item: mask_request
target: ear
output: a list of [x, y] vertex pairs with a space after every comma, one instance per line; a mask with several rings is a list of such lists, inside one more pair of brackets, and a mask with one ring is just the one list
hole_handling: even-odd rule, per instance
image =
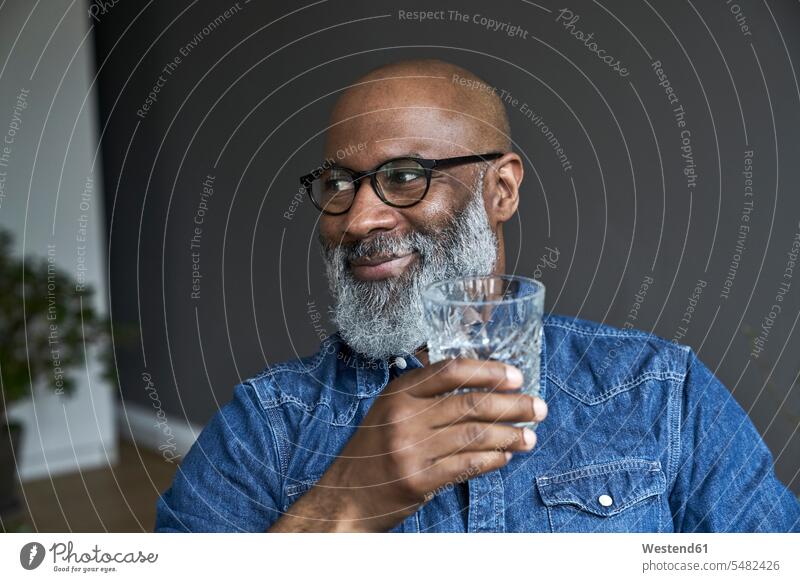
[[486, 207], [490, 220], [494, 224], [503, 223], [511, 219], [518, 207], [519, 199], [519, 190], [524, 174], [524, 169], [520, 156], [513, 152], [509, 152], [491, 163], [491, 167], [487, 171], [485, 179], [487, 181], [484, 186]]

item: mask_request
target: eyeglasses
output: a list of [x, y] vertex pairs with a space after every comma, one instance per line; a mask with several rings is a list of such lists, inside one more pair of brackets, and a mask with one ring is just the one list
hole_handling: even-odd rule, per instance
[[368, 176], [373, 189], [384, 203], [392, 207], [407, 208], [420, 202], [428, 192], [433, 169], [496, 159], [505, 154], [498, 152], [491, 153], [440, 159], [429, 159], [406, 156], [387, 160], [372, 170], [360, 172], [336, 165], [328, 161], [312, 172], [300, 178], [301, 183], [315, 207], [325, 214], [332, 215], [340, 215], [348, 212], [352, 206], [361, 180]]

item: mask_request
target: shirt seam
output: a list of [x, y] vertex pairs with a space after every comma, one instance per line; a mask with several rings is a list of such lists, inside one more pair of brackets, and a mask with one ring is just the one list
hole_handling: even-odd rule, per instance
[[[282, 496], [285, 491], [285, 479], [288, 468], [288, 451], [286, 448], [286, 442], [288, 438], [283, 421], [276, 407], [266, 407], [259, 397], [259, 404], [266, 415], [268, 420], [267, 427], [272, 438], [272, 445], [276, 455], [280, 469], [279, 482], [280, 480], [280, 489]], [[280, 438], [276, 431], [279, 424], [284, 433]], [[252, 383], [248, 382], [256, 394], [258, 397], [258, 391]]]
[[304, 373], [314, 371], [322, 365], [326, 351], [321, 348], [313, 357], [308, 366], [302, 366], [299, 360], [281, 363], [269, 367], [252, 378], [250, 380], [259, 380], [278, 373], [287, 372], [296, 372], [300, 371]]
[[655, 460], [639, 458], [623, 458], [625, 459], [613, 460], [601, 463], [594, 463], [588, 466], [576, 468], [559, 474], [548, 476], [541, 476], [537, 477], [536, 482], [544, 486], [554, 484], [570, 482], [582, 478], [592, 476], [600, 476], [626, 469], [645, 469], [651, 472], [657, 472], [661, 470], [661, 465], [659, 461]]
[[685, 381], [685, 376], [671, 372], [644, 372], [636, 377], [621, 384], [614, 385], [600, 395], [595, 397], [589, 398], [583, 396], [570, 388], [564, 383], [552, 375], [548, 372], [546, 376], [562, 390], [571, 396], [588, 405], [594, 405], [599, 404], [620, 393], [631, 389], [648, 380], [658, 380]]
[[[267, 368], [249, 380], [257, 380], [279, 373], [288, 371], [293, 372], [298, 371], [298, 367], [302, 359], [297, 359], [286, 362], [281, 362]], [[336, 341], [335, 336], [331, 336], [320, 344], [320, 348], [317, 353], [312, 355], [308, 366], [302, 368], [302, 372], [309, 372], [315, 370], [321, 366], [329, 349]]]
[[599, 324], [603, 327], [584, 326], [550, 321], [546, 321], [543, 325], [546, 327], [555, 327], [587, 336], [614, 337], [623, 337], [647, 339], [651, 339], [668, 346], [680, 349], [681, 345], [654, 334], [640, 330], [630, 330], [614, 329], [607, 324]]
[[668, 463], [668, 471], [671, 492], [677, 479], [677, 473], [682, 447], [681, 439], [682, 419], [682, 401], [685, 394], [686, 380], [688, 373], [684, 373], [683, 377], [680, 382], [676, 384], [670, 392], [669, 415], [668, 421], [670, 434], [669, 437], [669, 443], [670, 457]]

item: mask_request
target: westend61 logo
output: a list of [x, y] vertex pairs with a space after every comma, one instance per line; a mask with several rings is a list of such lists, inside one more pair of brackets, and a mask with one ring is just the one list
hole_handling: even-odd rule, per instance
[[79, 553], [74, 551], [73, 541], [65, 543], [55, 543], [47, 550], [41, 543], [31, 542], [24, 545], [20, 552], [20, 562], [22, 567], [27, 570], [33, 570], [40, 566], [45, 558], [47, 552], [51, 554], [54, 566], [53, 570], [59, 572], [79, 572], [83, 573], [96, 572], [106, 573], [118, 571], [114, 564], [136, 564], [155, 563], [160, 555], [156, 553], [144, 553], [140, 550], [135, 552], [105, 552], [97, 544], [88, 551]]

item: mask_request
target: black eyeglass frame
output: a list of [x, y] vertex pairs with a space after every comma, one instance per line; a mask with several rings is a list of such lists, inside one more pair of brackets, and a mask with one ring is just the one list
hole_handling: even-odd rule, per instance
[[[493, 160], [503, 156], [505, 152], [491, 152], [489, 153], [438, 159], [431, 159], [408, 156], [401, 156], [384, 161], [372, 170], [361, 172], [336, 164], [324, 164], [319, 168], [310, 173], [300, 177], [300, 181], [313, 205], [324, 214], [336, 216], [347, 213], [351, 208], [363, 178], [369, 176], [371, 185], [373, 189], [384, 203], [394, 208], [409, 208], [421, 202], [425, 197], [429, 189], [433, 170], [435, 169], [476, 162]], [[383, 166], [401, 160], [410, 160], [419, 164], [425, 170], [426, 185], [423, 194], [415, 201], [410, 204], [401, 205], [390, 202], [385, 196], [378, 184], [376, 176]], [[333, 168], [342, 170], [350, 174], [354, 189], [350, 204], [346, 209], [339, 212], [333, 212], [326, 210], [315, 201], [312, 192], [312, 184], [322, 173]]]

